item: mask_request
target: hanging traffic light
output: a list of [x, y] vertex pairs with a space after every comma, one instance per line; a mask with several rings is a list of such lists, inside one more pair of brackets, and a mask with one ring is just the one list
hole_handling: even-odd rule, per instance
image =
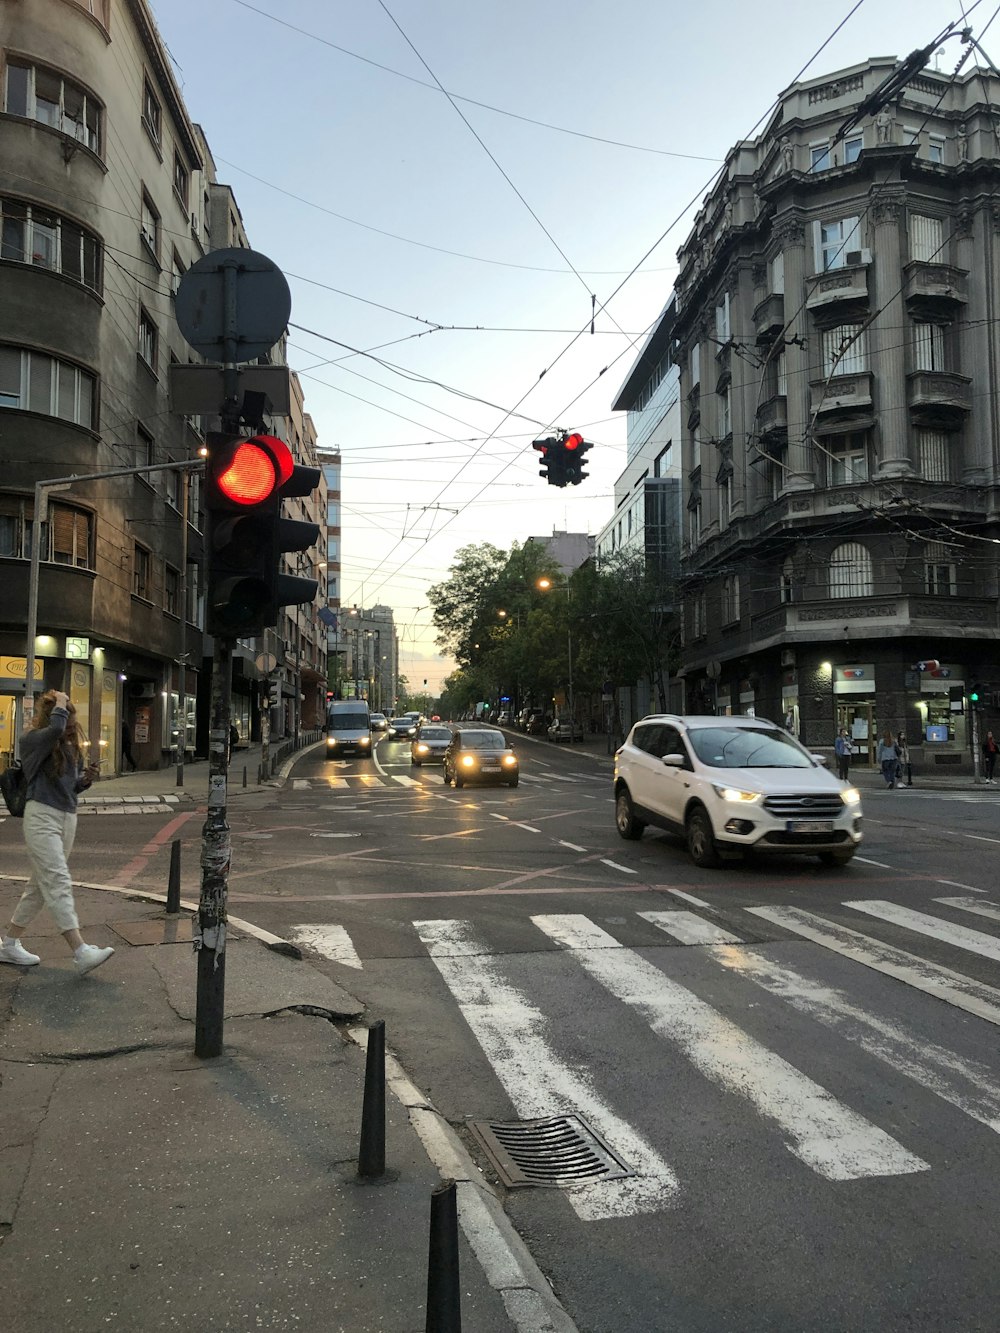
[[565, 457], [562, 447], [561, 442], [553, 437], [535, 441], [531, 447], [540, 453], [540, 462], [539, 475], [545, 478], [550, 485], [562, 486], [566, 485], [565, 476]]
[[249, 637], [276, 623], [278, 607], [310, 601], [316, 596], [317, 580], [285, 575], [281, 570], [281, 553], [307, 550], [319, 536], [318, 524], [281, 518], [281, 497], [308, 495], [320, 481], [319, 469], [296, 465], [286, 444], [275, 437], [260, 435], [249, 438], [215, 434], [209, 436], [205, 479], [206, 543], [208, 573], [207, 632], [226, 638]]
[[583, 436], [578, 433], [571, 433], [562, 441], [565, 463], [565, 484], [577, 485], [590, 474], [583, 470], [586, 453], [592, 448], [591, 444], [585, 441]]

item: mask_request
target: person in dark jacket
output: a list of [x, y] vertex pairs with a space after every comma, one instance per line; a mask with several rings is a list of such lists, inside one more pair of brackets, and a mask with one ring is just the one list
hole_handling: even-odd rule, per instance
[[992, 785], [994, 781], [994, 771], [1000, 747], [992, 731], [989, 730], [983, 743], [982, 748], [985, 764], [985, 781]]
[[850, 765], [852, 746], [847, 730], [841, 728], [835, 740], [835, 750], [839, 779], [843, 781], [849, 781]]
[[896, 773], [898, 758], [897, 748], [891, 732], [886, 730], [876, 749], [876, 761], [879, 765], [884, 779], [889, 790], [896, 789]]
[[98, 776], [98, 765], [85, 765], [75, 711], [65, 692], [48, 690], [36, 703], [31, 728], [21, 737], [21, 760], [28, 788], [24, 819], [24, 834], [31, 870], [28, 886], [14, 910], [9, 928], [0, 942], [0, 962], [26, 966], [38, 965], [40, 957], [28, 951], [21, 942], [21, 934], [44, 906], [48, 907], [71, 949], [76, 973], [85, 974], [108, 960], [115, 950], [86, 944], [80, 933], [67, 861], [75, 838], [78, 796]]

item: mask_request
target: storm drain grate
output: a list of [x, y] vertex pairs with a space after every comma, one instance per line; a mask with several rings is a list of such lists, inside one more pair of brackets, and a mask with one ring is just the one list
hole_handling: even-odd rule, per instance
[[568, 1115], [514, 1122], [469, 1121], [469, 1127], [489, 1158], [504, 1184], [508, 1186], [566, 1187], [581, 1183], [630, 1177], [634, 1174], [590, 1126], [579, 1116]]

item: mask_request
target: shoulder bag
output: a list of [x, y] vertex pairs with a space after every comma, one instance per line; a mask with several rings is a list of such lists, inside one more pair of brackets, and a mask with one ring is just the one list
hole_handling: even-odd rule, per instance
[[20, 762], [16, 762], [0, 773], [0, 789], [9, 812], [14, 818], [23, 818], [27, 794], [27, 782], [25, 774]]

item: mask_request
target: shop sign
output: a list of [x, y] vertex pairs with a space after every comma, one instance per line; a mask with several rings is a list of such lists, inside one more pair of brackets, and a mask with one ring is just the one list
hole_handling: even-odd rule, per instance
[[[0, 656], [0, 677], [24, 681], [26, 674], [26, 658]], [[41, 680], [43, 673], [43, 664], [41, 659], [35, 658], [32, 676], [33, 680]]]
[[89, 638], [68, 636], [66, 640], [66, 648], [65, 655], [67, 659], [80, 660], [89, 660], [91, 650]]

